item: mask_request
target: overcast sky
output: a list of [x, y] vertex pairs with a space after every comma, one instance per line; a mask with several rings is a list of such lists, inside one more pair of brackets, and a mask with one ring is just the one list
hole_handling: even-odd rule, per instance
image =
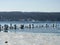
[[60, 12], [60, 0], [0, 0], [0, 11], [17, 11], [30, 12]]

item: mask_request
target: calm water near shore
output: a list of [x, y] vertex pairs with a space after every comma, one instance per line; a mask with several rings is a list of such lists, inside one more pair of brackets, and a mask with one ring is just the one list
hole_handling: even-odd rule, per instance
[[[60, 33], [60, 22], [43, 22], [45, 21], [37, 22], [25, 22], [13, 21], [9, 22], [11, 21], [7, 22], [9, 21], [0, 21], [0, 25], [4, 25], [5, 24], [10, 25], [11, 23], [13, 27], [14, 24], [16, 24], [18, 28], [16, 29], [8, 29], [8, 32], [17, 32], [15, 33], [20, 32], [25, 32], [38, 33]], [[28, 28], [20, 29], [19, 27], [22, 23], [24, 26], [28, 26], [28, 24], [34, 24], [34, 28]], [[52, 27], [53, 23], [55, 27]], [[48, 26], [49, 27], [46, 27], [46, 23]], [[40, 26], [43, 25], [43, 27]]]
[[[3, 28], [0, 32], [0, 45], [59, 45], [60, 43], [60, 22], [23, 22], [11, 21], [12, 22], [3, 21], [5, 22], [1, 21], [0, 24], [2, 26], [4, 26], [6, 23], [9, 27], [11, 23], [14, 28], [14, 24], [18, 25], [17, 26], [17, 29], [8, 29], [6, 33], [4, 29]], [[34, 24], [34, 29], [31, 25], [31, 27], [29, 27], [29, 24]], [[20, 27], [23, 23], [24, 27], [22, 30]], [[42, 25], [44, 26], [41, 26]], [[26, 26], [28, 27], [25, 27]], [[24, 42], [24, 43], [23, 44], [23, 42]]]

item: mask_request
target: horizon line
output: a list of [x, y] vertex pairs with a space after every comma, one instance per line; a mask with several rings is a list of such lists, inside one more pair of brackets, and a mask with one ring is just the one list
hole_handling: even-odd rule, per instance
[[1, 12], [43, 12], [50, 13], [48, 12], [53, 13], [58, 12], [60, 11], [16, 11], [18, 10], [14, 11], [16, 10], [12, 10], [10, 11], [0, 11]]

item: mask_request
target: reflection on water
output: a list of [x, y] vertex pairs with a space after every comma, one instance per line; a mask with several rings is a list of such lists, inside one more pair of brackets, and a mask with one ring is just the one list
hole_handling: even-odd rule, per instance
[[14, 29], [4, 30], [0, 30], [0, 32], [12, 32], [10, 33], [15, 32], [16, 33], [21, 32], [25, 32], [28, 33], [26, 32], [33, 33], [60, 33], [60, 30], [58, 29], [53, 28], [55, 29], [52, 28], [26, 28], [24, 29]]

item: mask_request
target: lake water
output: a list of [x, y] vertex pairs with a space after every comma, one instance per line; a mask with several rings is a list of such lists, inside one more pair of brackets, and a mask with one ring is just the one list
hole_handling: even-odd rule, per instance
[[[8, 21], [10, 22], [6, 21], [1, 21], [0, 23], [3, 27], [4, 24], [8, 24], [10, 26], [11, 23], [13, 27], [15, 23], [17, 25], [17, 29], [8, 29], [8, 32], [4, 32], [4, 30], [1, 30], [0, 33], [0, 45], [60, 45], [60, 22], [41, 22], [43, 21], [39, 22], [25, 22], [11, 21], [12, 22]], [[29, 24], [34, 24], [34, 28], [33, 29], [31, 25], [31, 28], [29, 28]], [[22, 23], [24, 26], [24, 28], [22, 29], [19, 27]], [[48, 24], [48, 26], [45, 25]], [[43, 27], [40, 26], [43, 25]], [[28, 28], [25, 27], [26, 25], [27, 27]], [[4, 42], [8, 41], [7, 42], [7, 43]], [[54, 27], [53, 25], [54, 23]]]
[[[16, 32], [16, 33], [20, 32], [24, 32], [37, 33], [60, 33], [60, 22], [43, 22], [45, 21], [37, 22], [23, 22], [13, 21], [9, 22], [11, 21], [7, 22], [9, 21], [1, 21], [0, 23], [3, 27], [5, 23], [6, 24], [10, 26], [11, 23], [14, 28], [14, 24], [18, 25], [17, 26], [17, 27], [16, 31], [15, 29], [9, 29], [8, 32]], [[22, 25], [23, 23], [24, 27], [26, 27], [28, 28], [20, 29], [20, 25]], [[33, 24], [34, 26], [34, 27], [33, 29], [31, 25], [31, 28], [29, 28], [29, 24]], [[47, 23], [48, 26], [46, 26]], [[54, 23], [54, 28], [53, 26]], [[43, 24], [43, 28], [42, 26]]]

